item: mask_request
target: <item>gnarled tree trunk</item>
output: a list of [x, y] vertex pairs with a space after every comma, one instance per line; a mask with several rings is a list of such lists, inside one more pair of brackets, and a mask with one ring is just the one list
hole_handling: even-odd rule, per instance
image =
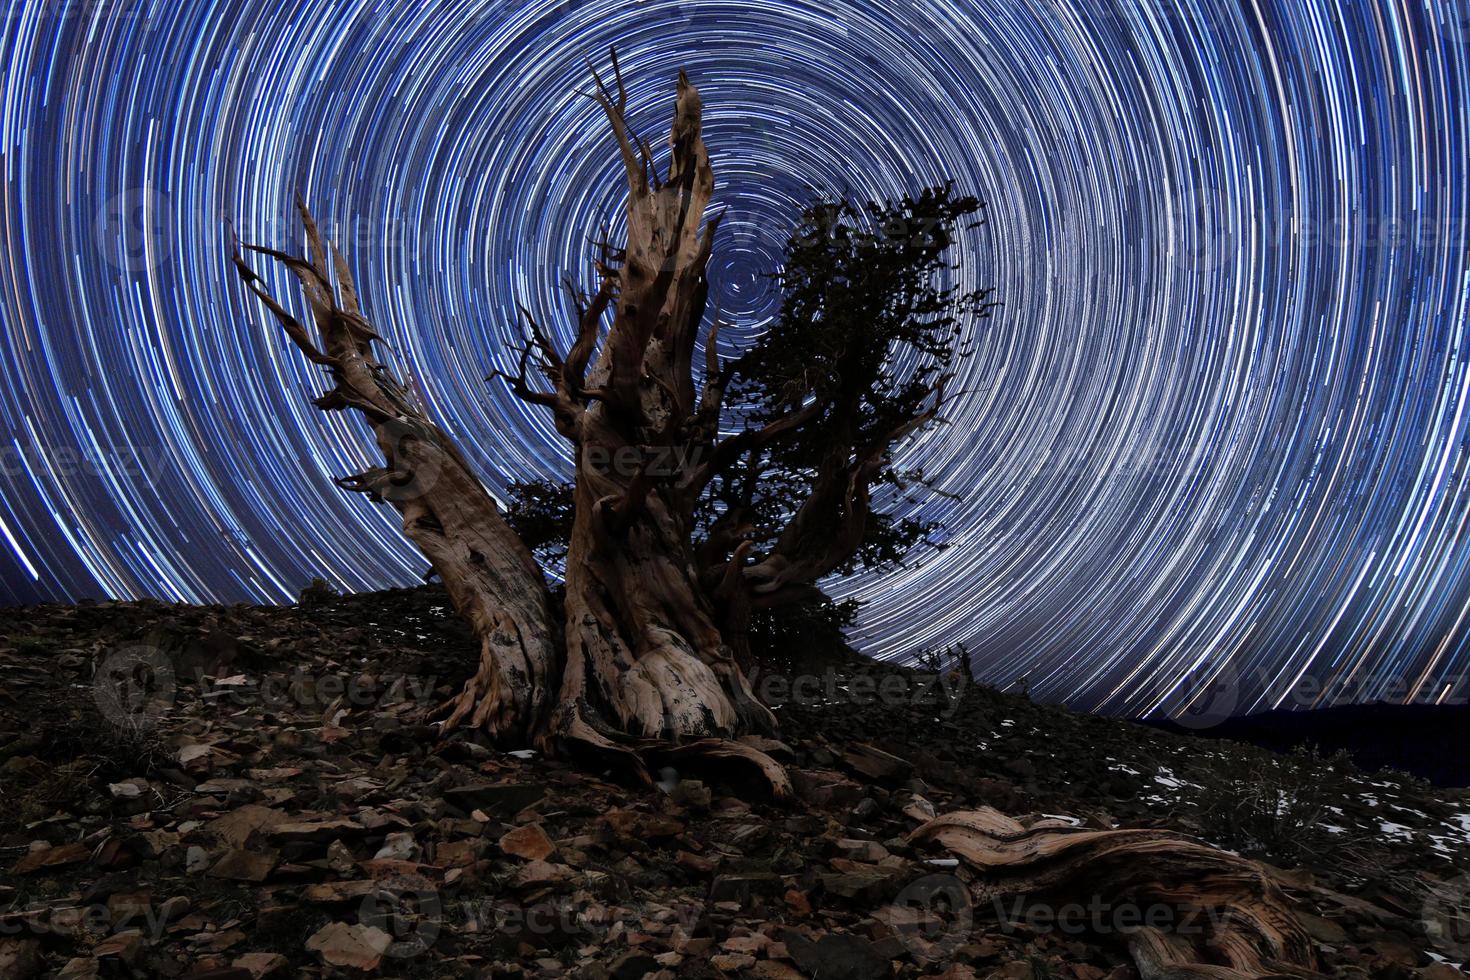
[[[728, 741], [738, 733], [773, 731], [775, 717], [755, 698], [721, 634], [710, 597], [700, 580], [691, 544], [695, 502], [704, 483], [691, 480], [673, 450], [686, 450], [696, 428], [711, 445], [720, 414], [717, 376], [697, 406], [691, 362], [709, 288], [705, 273], [718, 220], [703, 221], [714, 181], [702, 135], [700, 96], [681, 71], [667, 176], [655, 175], [648, 146], [636, 144], [625, 125], [626, 96], [620, 73], [614, 90], [598, 81], [598, 96], [617, 139], [629, 190], [627, 244], [620, 250], [604, 243], [596, 296], [579, 296], [578, 340], [564, 358], [534, 320], [517, 376], [505, 376], [518, 396], [551, 409], [559, 432], [577, 447], [576, 519], [568, 556], [564, 617], [556, 617], [540, 569], [454, 446], [372, 354], [373, 331], [361, 315], [346, 265], [336, 253], [329, 269], [324, 243], [303, 204], [311, 257], [306, 261], [269, 248], [250, 247], [285, 263], [301, 281], [315, 317], [316, 338], [275, 301], [237, 254], [237, 269], [310, 360], [327, 368], [336, 384], [318, 404], [326, 410], [356, 408], [375, 426], [386, 466], [340, 483], [393, 503], [403, 516], [404, 533], [420, 547], [481, 642], [481, 663], [461, 694], [444, 707], [447, 728], [467, 722], [511, 741], [574, 741], [625, 755], [676, 748], [755, 762], [781, 795], [788, 788], [779, 767], [747, 744]], [[526, 378], [532, 353], [553, 390], [534, 390]], [[608, 308], [615, 314], [595, 363], [591, 361]]]
[[673, 157], [665, 181], [654, 175], [646, 147], [635, 147], [624, 128], [621, 78], [616, 95], [599, 84], [599, 98], [618, 137], [629, 188], [627, 246], [618, 265], [602, 264], [605, 285], [617, 290], [615, 319], [590, 380], [604, 392], [576, 417], [573, 435], [578, 447], [574, 526], [567, 561], [566, 633], [567, 663], [562, 690], [562, 710], [580, 710], [589, 723], [648, 738], [672, 739], [774, 729], [774, 717], [754, 698], [717, 626], [692, 556], [692, 501], [674, 481], [673, 453], [695, 405], [690, 362], [709, 287], [705, 275], [717, 219], [700, 228], [713, 190], [713, 176], [702, 135], [700, 96], [681, 71], [675, 117], [670, 136]]
[[578, 476], [576, 520], [568, 560], [565, 631], [568, 657], [562, 690], [563, 709], [576, 705], [591, 720], [638, 736], [667, 739], [694, 736], [730, 737], [742, 731], [769, 732], [776, 726], [770, 712], [756, 700], [714, 621], [714, 612], [697, 580], [681, 518], [655, 491], [649, 494], [638, 514], [624, 523], [600, 502], [624, 498], [629, 491], [619, 480], [584, 463]]
[[325, 411], [356, 409], [372, 426], [385, 466], [337, 481], [342, 486], [388, 502], [401, 514], [403, 532], [423, 552], [442, 581], [457, 612], [470, 624], [481, 645], [478, 667], [461, 694], [445, 707], [450, 726], [466, 720], [497, 736], [520, 742], [537, 733], [547, 720], [560, 676], [561, 653], [545, 581], [531, 553], [505, 522], [495, 502], [451, 440], [427, 415], [410, 393], [375, 357], [371, 345], [377, 334], [362, 315], [350, 270], [334, 247], [329, 267], [326, 247], [305, 204], [297, 201], [310, 246], [306, 260], [273, 249], [248, 246], [285, 264], [301, 282], [313, 315], [316, 337], [266, 291], [264, 285], [236, 251], [233, 261], [246, 285], [268, 306], [305, 357], [328, 370], [333, 387], [315, 403]]

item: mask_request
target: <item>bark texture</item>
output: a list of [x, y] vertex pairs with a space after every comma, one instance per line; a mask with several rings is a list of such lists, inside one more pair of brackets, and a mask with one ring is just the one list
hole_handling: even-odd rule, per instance
[[626, 99], [620, 76], [613, 90], [598, 82], [598, 98], [617, 138], [628, 186], [628, 239], [622, 253], [600, 262], [603, 289], [616, 295], [614, 321], [591, 373], [597, 396], [589, 398], [579, 379], [563, 371], [559, 379], [570, 402], [583, 394], [572, 432], [578, 450], [575, 521], [567, 563], [566, 633], [567, 663], [561, 697], [563, 711], [579, 711], [590, 724], [648, 738], [728, 737], [742, 731], [773, 731], [775, 719], [753, 696], [715, 621], [715, 613], [699, 581], [692, 546], [693, 499], [674, 479], [694, 406], [692, 359], [709, 289], [705, 272], [719, 220], [703, 221], [715, 182], [702, 136], [700, 94], [681, 71], [670, 141], [673, 156], [665, 179], [658, 179], [647, 147], [635, 146], [623, 119]]
[[[324, 243], [306, 206], [298, 202], [309, 242], [307, 259], [255, 245], [246, 248], [282, 262], [298, 277], [312, 310], [314, 334], [273, 298], [237, 250], [234, 263], [307, 359], [328, 369], [334, 387], [316, 403], [325, 410], [355, 409], [373, 426], [385, 465], [338, 482], [392, 504], [402, 514], [404, 533], [420, 548], [481, 641], [481, 664], [460, 695], [444, 707], [446, 729], [465, 722], [511, 741], [571, 742], [621, 755], [641, 772], [638, 755], [677, 750], [751, 763], [782, 796], [789, 790], [779, 766], [752, 745], [730, 740], [741, 733], [774, 731], [774, 717], [756, 700], [721, 633], [691, 547], [697, 486], [683, 461], [696, 426], [712, 444], [720, 402], [707, 391], [697, 406], [692, 361], [709, 289], [705, 273], [718, 221], [703, 219], [715, 183], [702, 137], [700, 94], [681, 71], [670, 139], [672, 161], [662, 179], [654, 170], [650, 146], [636, 142], [625, 123], [626, 94], [615, 54], [613, 87], [598, 78], [596, 95], [616, 137], [629, 192], [627, 242], [622, 248], [602, 243], [597, 294], [577, 294], [577, 340], [564, 356], [527, 312], [529, 335], [515, 375], [500, 374], [521, 399], [550, 409], [559, 432], [574, 444], [577, 458], [576, 517], [569, 551], [564, 616], [555, 615], [542, 572], [454, 445], [372, 352], [376, 334], [362, 315], [345, 260]], [[543, 391], [527, 376], [532, 360], [551, 388]], [[600, 328], [610, 309], [613, 319], [604, 339]]]
[[1044, 819], [1025, 826], [991, 808], [942, 815], [913, 831], [910, 841], [939, 843], [980, 874], [970, 888], [978, 900], [988, 902], [1027, 898], [1059, 905], [1094, 902], [1102, 909], [1169, 910], [1172, 929], [1149, 926], [1146, 915], [1125, 937], [1143, 980], [1239, 980], [1320, 977], [1311, 941], [1285, 896], [1261, 865], [1176, 834], [1153, 830], [1092, 831], [1064, 825], [1062, 821]]
[[481, 645], [479, 666], [459, 696], [445, 706], [448, 727], [466, 722], [513, 741], [527, 739], [546, 722], [560, 675], [560, 650], [544, 578], [531, 553], [505, 522], [495, 502], [449, 437], [428, 416], [412, 394], [375, 356], [371, 345], [378, 335], [363, 316], [348, 265], [335, 248], [326, 246], [304, 202], [297, 201], [309, 245], [306, 259], [261, 246], [246, 247], [283, 263], [299, 280], [311, 310], [314, 332], [276, 301], [236, 248], [233, 261], [246, 286], [268, 307], [305, 358], [327, 370], [332, 386], [315, 404], [326, 411], [355, 410], [370, 424], [384, 465], [338, 481], [345, 489], [362, 492], [392, 505], [402, 517], [403, 533], [423, 552], [442, 581], [457, 612], [470, 624]]

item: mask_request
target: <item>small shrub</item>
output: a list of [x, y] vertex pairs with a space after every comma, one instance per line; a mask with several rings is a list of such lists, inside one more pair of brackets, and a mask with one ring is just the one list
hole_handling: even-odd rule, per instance
[[41, 748], [37, 757], [59, 766], [74, 765], [85, 768], [98, 780], [113, 781], [136, 776], [147, 776], [159, 766], [169, 764], [174, 752], [164, 734], [146, 717], [121, 716], [117, 721], [104, 716], [92, 699], [84, 696], [64, 697], [51, 713], [41, 721], [38, 730]]
[[305, 608], [319, 607], [338, 597], [338, 593], [322, 577], [315, 577], [300, 593], [298, 599], [298, 605]]
[[1340, 851], [1348, 842], [1346, 831], [1332, 826], [1330, 804], [1343, 798], [1341, 788], [1334, 785], [1334, 773], [1349, 771], [1352, 763], [1344, 752], [1324, 759], [1311, 746], [1284, 756], [1250, 752], [1229, 752], [1205, 779], [1194, 820], [1208, 840], [1248, 855], [1261, 856], [1282, 864], [1297, 864]]

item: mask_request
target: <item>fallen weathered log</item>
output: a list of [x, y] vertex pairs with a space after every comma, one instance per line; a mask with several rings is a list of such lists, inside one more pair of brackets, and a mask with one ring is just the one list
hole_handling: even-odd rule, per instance
[[1293, 913], [1288, 899], [1261, 865], [1178, 834], [1145, 828], [1099, 831], [1067, 826], [1062, 820], [1040, 819], [1025, 825], [990, 808], [940, 815], [911, 833], [910, 842], [936, 842], [980, 873], [970, 887], [977, 901], [1004, 903], [1020, 899], [1051, 908], [1086, 908], [1093, 931], [1114, 932], [1125, 942], [1144, 980], [1250, 980], [1277, 977], [1320, 977], [1310, 938]]

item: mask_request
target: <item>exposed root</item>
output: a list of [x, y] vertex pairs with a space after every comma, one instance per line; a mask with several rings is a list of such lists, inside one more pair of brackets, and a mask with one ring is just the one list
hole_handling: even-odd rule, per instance
[[653, 785], [651, 771], [666, 765], [689, 766], [707, 762], [740, 764], [754, 779], [767, 786], [772, 800], [787, 802], [793, 798], [793, 789], [784, 767], [768, 753], [791, 751], [781, 743], [763, 737], [740, 741], [717, 738], [703, 738], [681, 743], [630, 736], [595, 723], [578, 704], [563, 709], [551, 736], [544, 743], [548, 751], [562, 751], [575, 756], [595, 759], [645, 785]]
[[440, 722], [440, 734], [447, 734], [463, 724], [470, 728], [484, 730], [493, 738], [518, 726], [516, 707], [505, 695], [504, 686], [500, 683], [498, 665], [492, 660], [483, 657], [476, 674], [467, 680], [459, 693], [439, 706], [433, 714], [446, 716]]
[[628, 742], [626, 737], [595, 724], [587, 718], [580, 704], [573, 703], [564, 707], [553, 727], [552, 732], [542, 739], [543, 748], [549, 753], [564, 752], [570, 755], [594, 760], [623, 774], [634, 781], [649, 787], [653, 782], [647, 766], [636, 750]]
[[650, 757], [673, 763], [712, 761], [723, 763], [736, 762], [749, 766], [752, 772], [769, 787], [772, 798], [783, 803], [793, 799], [792, 785], [784, 767], [764, 751], [746, 742], [715, 738], [707, 738], [678, 745], [669, 745], [665, 743], [652, 743], [647, 750]]

